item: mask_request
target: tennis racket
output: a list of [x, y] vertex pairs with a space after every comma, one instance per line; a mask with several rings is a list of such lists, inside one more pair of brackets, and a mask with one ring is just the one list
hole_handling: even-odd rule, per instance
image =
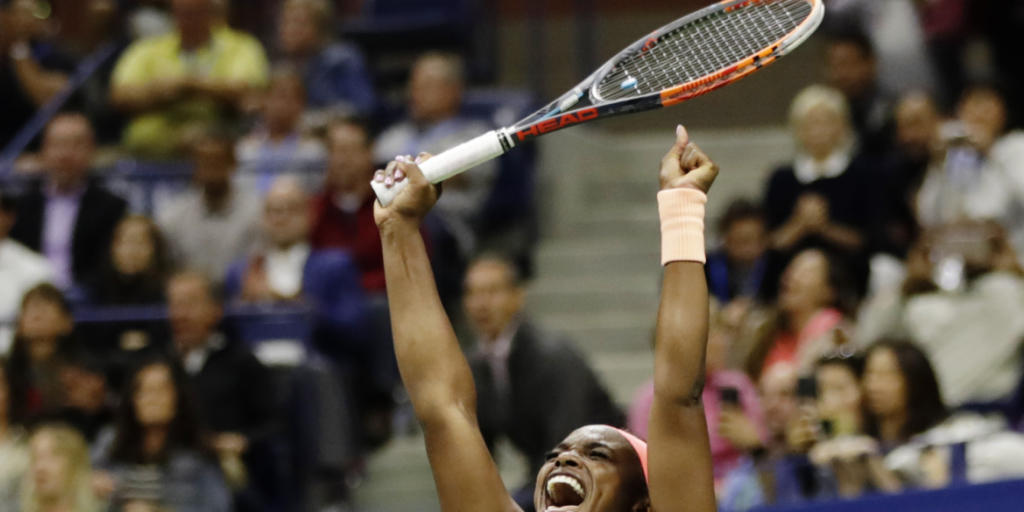
[[[823, 0], [724, 0], [692, 13], [658, 29], [627, 47], [570, 91], [514, 125], [493, 130], [434, 156], [419, 166], [429, 182], [437, 183], [510, 151], [517, 145], [557, 130], [616, 115], [635, 113], [674, 105], [734, 82], [762, 68], [795, 49], [815, 31], [824, 16]], [[390, 187], [375, 181], [372, 185], [380, 203], [386, 207], [408, 182], [400, 181]]]

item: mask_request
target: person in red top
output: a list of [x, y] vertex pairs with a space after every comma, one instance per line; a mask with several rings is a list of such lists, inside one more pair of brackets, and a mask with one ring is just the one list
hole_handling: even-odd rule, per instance
[[357, 118], [342, 118], [330, 122], [327, 128], [326, 141], [328, 152], [328, 162], [324, 188], [314, 199], [311, 243], [314, 249], [335, 248], [346, 249], [354, 256], [360, 271], [362, 284], [366, 291], [371, 294], [383, 293], [385, 288], [382, 248], [373, 213], [374, 198], [370, 184], [374, 171], [372, 157], [373, 137], [367, 124]]

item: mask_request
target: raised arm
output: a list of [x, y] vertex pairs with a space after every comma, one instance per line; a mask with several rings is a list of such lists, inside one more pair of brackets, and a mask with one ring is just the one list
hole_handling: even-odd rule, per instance
[[716, 510], [708, 433], [701, 398], [704, 383], [705, 355], [708, 326], [708, 295], [703, 266], [703, 205], [706, 193], [717, 175], [717, 166], [695, 145], [690, 143], [686, 129], [678, 127], [676, 142], [661, 162], [659, 204], [662, 215], [663, 257], [666, 262], [656, 331], [654, 393], [649, 430], [650, 496], [654, 512], [711, 512]]
[[388, 184], [406, 179], [410, 183], [387, 208], [375, 203], [375, 216], [382, 240], [387, 289], [396, 355], [402, 379], [409, 394], [417, 417], [424, 429], [427, 451], [443, 511], [519, 511], [506, 490], [477, 425], [475, 389], [470, 369], [457, 342], [453, 329], [442, 307], [419, 228], [423, 217], [437, 200], [438, 189], [428, 183], [414, 162], [392, 162], [385, 171], [378, 171], [374, 179]]

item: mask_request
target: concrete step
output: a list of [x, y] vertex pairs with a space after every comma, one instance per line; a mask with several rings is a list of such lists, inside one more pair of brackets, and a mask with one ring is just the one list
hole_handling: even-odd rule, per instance
[[621, 308], [605, 311], [581, 311], [555, 312], [531, 310], [537, 322], [551, 331], [563, 334], [579, 346], [584, 353], [592, 354], [610, 352], [638, 351], [643, 352], [649, 350], [652, 330], [656, 316], [656, 308]]
[[639, 232], [626, 237], [621, 237], [614, 233], [603, 236], [586, 238], [580, 237], [554, 238], [542, 244], [537, 251], [536, 262], [539, 282], [550, 277], [575, 276], [601, 276], [611, 270], [618, 274], [646, 272], [656, 271], [659, 267], [659, 256], [660, 248], [657, 233]]
[[528, 302], [530, 310], [543, 315], [563, 313], [583, 312], [593, 315], [622, 310], [653, 310], [657, 303], [657, 288], [655, 279], [651, 278], [649, 273], [625, 276], [607, 273], [603, 275], [580, 277], [564, 277], [547, 279], [531, 288]]

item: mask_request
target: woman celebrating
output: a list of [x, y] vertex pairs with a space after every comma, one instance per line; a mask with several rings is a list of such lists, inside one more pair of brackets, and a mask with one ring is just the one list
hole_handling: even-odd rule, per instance
[[[553, 512], [714, 511], [715, 503], [708, 435], [701, 399], [708, 320], [708, 296], [704, 273], [703, 215], [707, 192], [717, 175], [717, 166], [695, 145], [690, 143], [686, 130], [679, 126], [675, 143], [661, 161], [659, 202], [662, 230], [662, 258], [665, 268], [656, 336], [655, 390], [649, 425], [650, 462], [646, 443], [613, 427], [590, 425], [575, 430], [551, 451], [538, 475], [534, 503], [538, 511]], [[419, 229], [423, 218], [438, 199], [439, 188], [428, 184], [417, 164], [407, 157], [392, 162], [385, 171], [378, 171], [373, 179], [388, 186], [404, 180], [409, 182], [388, 207], [375, 204], [375, 217], [381, 236], [396, 355], [402, 377], [423, 430], [442, 511], [519, 511], [502, 482], [477, 426], [475, 391], [471, 373], [443, 309]]]

